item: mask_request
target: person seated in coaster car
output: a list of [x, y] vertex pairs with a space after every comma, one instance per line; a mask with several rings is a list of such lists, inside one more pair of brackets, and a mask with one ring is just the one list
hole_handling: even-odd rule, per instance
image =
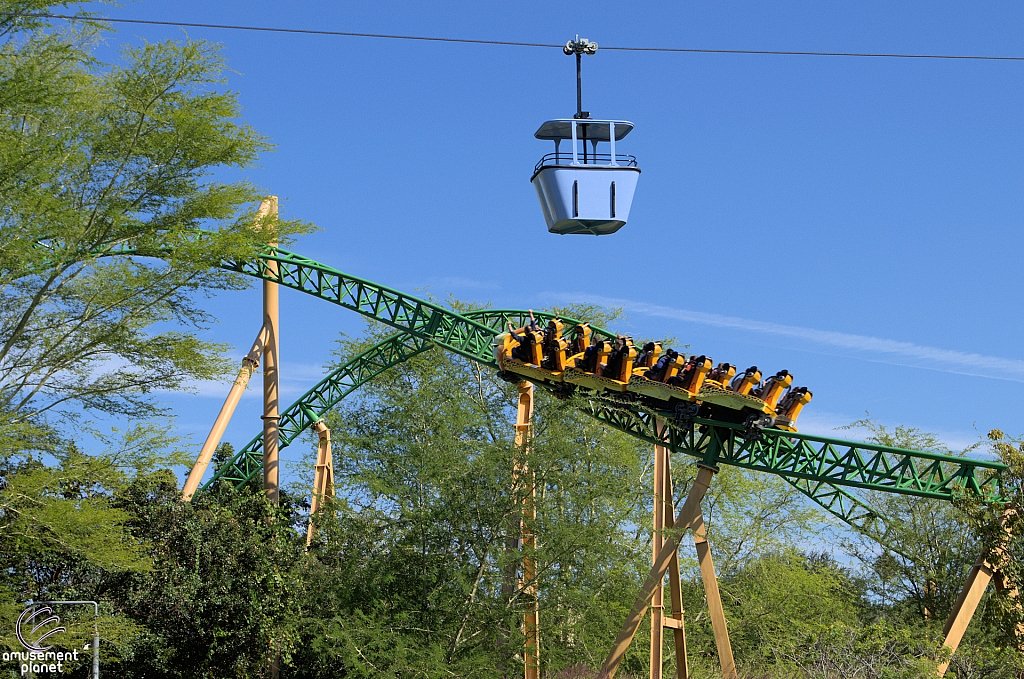
[[569, 356], [574, 356], [585, 353], [586, 349], [590, 347], [592, 331], [588, 323], [580, 323], [573, 328], [573, 337], [570, 344], [569, 351]]
[[608, 356], [607, 362], [601, 371], [601, 376], [624, 382], [627, 382], [632, 372], [632, 364], [637, 352], [630, 337], [618, 335]]
[[512, 349], [511, 357], [524, 363], [539, 365], [538, 353], [536, 345], [539, 340], [540, 331], [531, 309], [529, 310], [530, 322], [525, 328], [515, 329], [509, 321], [507, 322], [511, 337], [518, 345]]
[[662, 348], [660, 342], [647, 342], [643, 347], [642, 351], [638, 355], [634, 362], [634, 368], [649, 368], [658, 361]]
[[708, 374], [706, 380], [715, 382], [723, 388], [727, 388], [736, 373], [736, 367], [731, 364], [725, 362], [721, 362], [712, 370]]
[[678, 359], [679, 355], [676, 350], [669, 348], [663, 355], [659, 357], [652, 367], [644, 372], [642, 376], [646, 379], [658, 382], [664, 382], [670, 365]]
[[563, 322], [557, 317], [549, 321], [544, 331], [542, 348], [543, 356], [541, 367], [554, 372], [563, 372], [566, 366], [566, 353], [570, 343], [562, 337]]
[[711, 360], [702, 355], [688, 359], [683, 368], [677, 376], [669, 378], [667, 383], [672, 386], [678, 387], [687, 390], [694, 394], [699, 393], [706, 374], [711, 368]]
[[585, 372], [593, 374], [600, 374], [604, 362], [611, 350], [611, 346], [610, 342], [598, 340], [595, 336], [592, 343], [584, 352], [582, 357], [576, 359], [575, 367]]

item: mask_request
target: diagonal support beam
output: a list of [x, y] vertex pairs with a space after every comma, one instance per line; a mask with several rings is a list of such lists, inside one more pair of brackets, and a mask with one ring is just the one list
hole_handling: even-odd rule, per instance
[[267, 337], [266, 329], [262, 328], [249, 352], [242, 360], [238, 374], [212, 427], [202, 447], [195, 463], [183, 487], [182, 500], [188, 502], [195, 493], [230, 420], [252, 375], [258, 367]]
[[[988, 586], [995, 577], [998, 586], [1006, 586], [1002, 574], [994, 568], [983, 551], [969, 573], [967, 580], [956, 601], [944, 627], [944, 639], [943, 646], [950, 649], [950, 655], [956, 652], [970, 622], [973, 617]], [[1007, 533], [1006, 524], [1013, 510], [1008, 508], [1000, 518], [1000, 525]], [[944, 676], [950, 662], [948, 660], [939, 666], [937, 676], [941, 678]], [[1016, 589], [1010, 582], [1011, 594], [1016, 598]], [[999, 554], [998, 548], [993, 548], [991, 553]]]
[[330, 430], [322, 420], [317, 420], [313, 426], [318, 436], [318, 448], [313, 487], [311, 496], [310, 519], [307, 532], [306, 547], [310, 546], [315, 534], [315, 527], [313, 519], [323, 502], [333, 498], [335, 494], [335, 489], [333, 463], [330, 435]]
[[[599, 679], [613, 679], [621, 662], [643, 619], [657, 587], [663, 580], [673, 557], [677, 552], [681, 536], [668, 534], [636, 601], [611, 649], [599, 674]], [[686, 500], [674, 521], [675, 525], [690, 526], [700, 511], [700, 504], [716, 471], [710, 467], [700, 466], [697, 475]]]
[[733, 655], [715, 569], [706, 535], [706, 530], [702, 513], [698, 513], [692, 525], [699, 566], [703, 583], [721, 668], [723, 679], [739, 679]]

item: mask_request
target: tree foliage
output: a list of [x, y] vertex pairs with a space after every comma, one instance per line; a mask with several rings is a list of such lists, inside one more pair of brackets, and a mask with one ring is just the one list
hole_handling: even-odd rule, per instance
[[[307, 227], [270, 218], [253, 221], [260, 190], [246, 181], [215, 181], [210, 174], [248, 167], [270, 143], [239, 120], [237, 97], [221, 88], [224, 64], [216, 45], [192, 40], [125, 47], [119, 64], [98, 64], [89, 54], [98, 29], [87, 24], [57, 32], [35, 22], [7, 18], [0, 29], [0, 137], [0, 423], [42, 422], [45, 415], [72, 417], [83, 410], [132, 417], [148, 416], [154, 409], [152, 393], [223, 375], [222, 346], [198, 339], [193, 331], [211, 322], [195, 297], [245, 286], [244, 280], [217, 268], [222, 260], [250, 258], [261, 244]], [[46, 7], [43, 3], [2, 2], [0, 12]], [[176, 329], [153, 330], [164, 323]]]

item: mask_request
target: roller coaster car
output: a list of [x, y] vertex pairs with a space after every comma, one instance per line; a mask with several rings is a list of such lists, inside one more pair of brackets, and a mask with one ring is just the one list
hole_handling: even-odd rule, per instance
[[789, 389], [779, 402], [778, 409], [779, 413], [775, 420], [775, 427], [787, 431], [797, 432], [795, 424], [798, 416], [803, 407], [812, 400], [812, 393], [805, 387], [797, 387]]
[[614, 343], [607, 341], [597, 341], [580, 354], [576, 355], [569, 359], [567, 367], [562, 376], [564, 381], [596, 390], [608, 390], [625, 393], [632, 370], [632, 365], [637, 353], [630, 337], [618, 336]]
[[767, 415], [769, 419], [775, 416], [775, 402], [768, 403], [755, 391], [761, 381], [762, 374], [755, 365], [735, 377], [735, 368], [728, 364], [722, 363], [715, 369], [704, 383], [698, 396], [705, 405], [701, 412], [702, 417], [742, 423], [752, 414]]
[[[687, 366], [692, 364], [685, 357], [674, 350], [669, 348], [660, 359], [650, 363], [650, 368], [640, 367], [634, 369], [628, 385], [628, 391], [638, 393], [665, 402], [679, 401], [692, 402], [696, 400], [696, 394], [686, 389], [684, 385], [679, 383], [681, 370], [685, 372]], [[660, 352], [660, 344], [655, 343], [656, 349]]]
[[[761, 400], [748, 395], [734, 393], [722, 387], [719, 382], [706, 379], [707, 374], [711, 372], [711, 360], [701, 356], [688, 362], [688, 367], [679, 379], [688, 381], [686, 388], [703, 404], [699, 414], [705, 417], [733, 421], [739, 414], [751, 412], [775, 414], [773, 410], [766, 409], [765, 405]], [[725, 374], [730, 372], [728, 364], [719, 364]], [[690, 367], [692, 361], [694, 367]]]
[[661, 343], [648, 342], [639, 356], [631, 338], [619, 335], [614, 342], [594, 339], [589, 324], [574, 326], [572, 342], [562, 338], [563, 325], [560, 319], [552, 319], [543, 332], [522, 328], [498, 335], [494, 342], [494, 356], [502, 370], [538, 380], [580, 386], [597, 391], [628, 392], [645, 396], [670, 406], [674, 404], [678, 415], [686, 403], [687, 415], [746, 424], [749, 430], [745, 435], [755, 439], [762, 428], [773, 425], [787, 431], [796, 431], [796, 420], [804, 405], [810, 402], [813, 394], [805, 387], [792, 387], [793, 378], [785, 369], [763, 381], [761, 373], [755, 365], [738, 375], [735, 366], [722, 362], [713, 369], [711, 360], [705, 356], [685, 357], [672, 349], [662, 352]]

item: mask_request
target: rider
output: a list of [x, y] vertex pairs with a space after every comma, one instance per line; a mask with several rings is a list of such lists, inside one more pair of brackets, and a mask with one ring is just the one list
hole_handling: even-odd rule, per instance
[[533, 336], [526, 334], [536, 332], [539, 330], [531, 308], [528, 312], [531, 320], [524, 330], [523, 335], [517, 334], [516, 330], [508, 320], [507, 323], [512, 339], [516, 341], [519, 345], [512, 349], [512, 358], [518, 360], [528, 363], [532, 361], [532, 355], [529, 349], [529, 343], [532, 342]]
[[596, 335], [592, 339], [591, 345], [585, 349], [583, 358], [577, 360], [576, 367], [588, 373], [595, 373], [597, 366], [597, 360], [600, 342]]
[[543, 354], [542, 367], [554, 370], [555, 354], [559, 349], [558, 342], [560, 338], [559, 325], [562, 320], [557, 317], [549, 321], [544, 331], [542, 356]]
[[603, 372], [603, 376], [608, 377], [617, 377], [620, 373], [623, 360], [628, 353], [628, 342], [626, 337], [622, 335], [617, 335], [615, 342], [608, 358], [608, 361]]
[[647, 379], [660, 382], [663, 381], [665, 374], [671, 362], [678, 357], [678, 352], [670, 348], [662, 355], [654, 366], [648, 370], [644, 372], [643, 377]]
[[644, 366], [646, 361], [650, 358], [656, 346], [654, 342], [648, 342], [643, 346], [643, 350], [637, 357], [634, 362], [634, 365], [638, 366]]

